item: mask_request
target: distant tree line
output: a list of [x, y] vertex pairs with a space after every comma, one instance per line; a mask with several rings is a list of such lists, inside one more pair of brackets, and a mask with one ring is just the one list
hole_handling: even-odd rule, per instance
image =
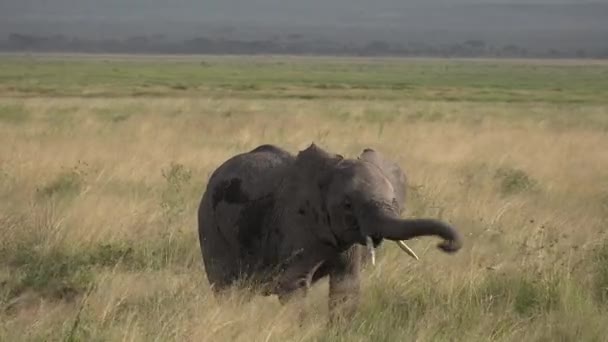
[[290, 34], [283, 38], [277, 37], [270, 39], [249, 41], [234, 39], [200, 37], [181, 41], [169, 41], [163, 35], [137, 36], [121, 39], [112, 39], [98, 40], [56, 35], [45, 36], [11, 33], [4, 41], [0, 41], [0, 51], [11, 52], [73, 52], [88, 53], [197, 54], [277, 54], [310, 55], [361, 56], [416, 56], [439, 57], [481, 57], [540, 58], [608, 58], [608, 40], [605, 46], [593, 50], [579, 49], [530, 49], [512, 44], [499, 46], [490, 44], [481, 40], [473, 40], [443, 45], [434, 45], [423, 43], [398, 44], [380, 40], [375, 40], [363, 43], [349, 43], [318, 39], [308, 39], [298, 34]]

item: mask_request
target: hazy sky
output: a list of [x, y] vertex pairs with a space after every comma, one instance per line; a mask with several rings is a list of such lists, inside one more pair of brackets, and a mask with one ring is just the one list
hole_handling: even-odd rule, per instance
[[[557, 11], [573, 11], [557, 5], [564, 4], [608, 4], [608, 0], [534, 0], [528, 1], [518, 0], [306, 0], [187, 0], [15, 0], [0, 0], [0, 16], [5, 19], [16, 20], [68, 21], [82, 19], [123, 20], [127, 19], [142, 20], [146, 19], [153, 20], [190, 21], [225, 20], [259, 22], [275, 22], [295, 20], [303, 23], [334, 19], [338, 21], [347, 21], [351, 18], [381, 18], [402, 15], [412, 11], [424, 11], [439, 15], [444, 11], [449, 11], [460, 6], [486, 8], [490, 5], [499, 5], [552, 4]], [[508, 10], [510, 6], [504, 6], [504, 11]], [[284, 17], [276, 17], [278, 13]], [[584, 6], [578, 6], [584, 11]]]
[[191, 37], [209, 33], [210, 27], [217, 28], [216, 32], [246, 35], [255, 32], [266, 34], [315, 31], [320, 33], [335, 34], [341, 30], [358, 30], [363, 36], [367, 31], [383, 32], [383, 37], [397, 38], [425, 32], [442, 32], [446, 35], [464, 32], [473, 39], [475, 35], [482, 37], [492, 34], [512, 35], [516, 32], [533, 31], [537, 34], [545, 34], [550, 31], [582, 36], [600, 35], [608, 31], [608, 0], [376, 0], [146, 0], [0, 0], [0, 36], [6, 36], [9, 32], [75, 34], [113, 37], [137, 34], [162, 34]]

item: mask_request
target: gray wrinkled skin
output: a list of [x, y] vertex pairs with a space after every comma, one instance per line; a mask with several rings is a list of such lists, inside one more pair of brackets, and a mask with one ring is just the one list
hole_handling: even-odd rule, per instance
[[462, 245], [460, 234], [444, 222], [430, 219], [400, 219], [405, 203], [406, 176], [398, 165], [384, 158], [380, 153], [366, 148], [358, 159], [346, 159], [339, 155], [329, 153], [313, 144], [295, 156], [277, 146], [263, 145], [251, 151], [234, 156], [225, 162], [211, 175], [198, 212], [199, 237], [207, 278], [215, 293], [219, 293], [243, 279], [252, 280], [265, 295], [277, 294], [282, 304], [297, 295], [303, 297], [309, 287], [323, 277], [329, 276], [329, 297], [330, 319], [336, 319], [338, 304], [350, 318], [358, 306], [361, 265], [366, 256], [365, 249], [366, 237], [370, 235], [376, 247], [384, 240], [405, 240], [420, 236], [438, 236], [444, 240], [438, 247], [447, 252], [456, 252]]

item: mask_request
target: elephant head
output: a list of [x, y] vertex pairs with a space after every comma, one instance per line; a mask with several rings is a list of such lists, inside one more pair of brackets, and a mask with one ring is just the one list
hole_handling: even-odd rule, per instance
[[298, 231], [303, 231], [302, 240], [312, 236], [318, 241], [338, 252], [344, 251], [355, 244], [367, 245], [371, 251], [385, 239], [398, 242], [403, 249], [415, 256], [403, 241], [421, 236], [434, 235], [444, 240], [437, 246], [445, 252], [455, 252], [461, 248], [462, 242], [460, 234], [448, 224], [434, 219], [405, 219], [400, 216], [405, 206], [405, 176], [397, 164], [387, 160], [378, 153], [367, 148], [358, 159], [347, 159], [337, 154], [328, 153], [314, 144], [298, 153], [289, 177], [282, 200], [290, 212], [291, 225], [299, 225]]

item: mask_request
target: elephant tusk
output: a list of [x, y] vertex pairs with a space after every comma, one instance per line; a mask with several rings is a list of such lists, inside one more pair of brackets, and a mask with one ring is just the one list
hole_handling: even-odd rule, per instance
[[369, 236], [367, 236], [366, 241], [366, 246], [371, 257], [371, 261], [372, 265], [375, 265], [375, 250], [373, 245], [373, 241], [371, 237]]
[[415, 253], [404, 241], [398, 240], [397, 239], [396, 243], [401, 249], [409, 255], [413, 257], [414, 259], [419, 260], [418, 256]]

